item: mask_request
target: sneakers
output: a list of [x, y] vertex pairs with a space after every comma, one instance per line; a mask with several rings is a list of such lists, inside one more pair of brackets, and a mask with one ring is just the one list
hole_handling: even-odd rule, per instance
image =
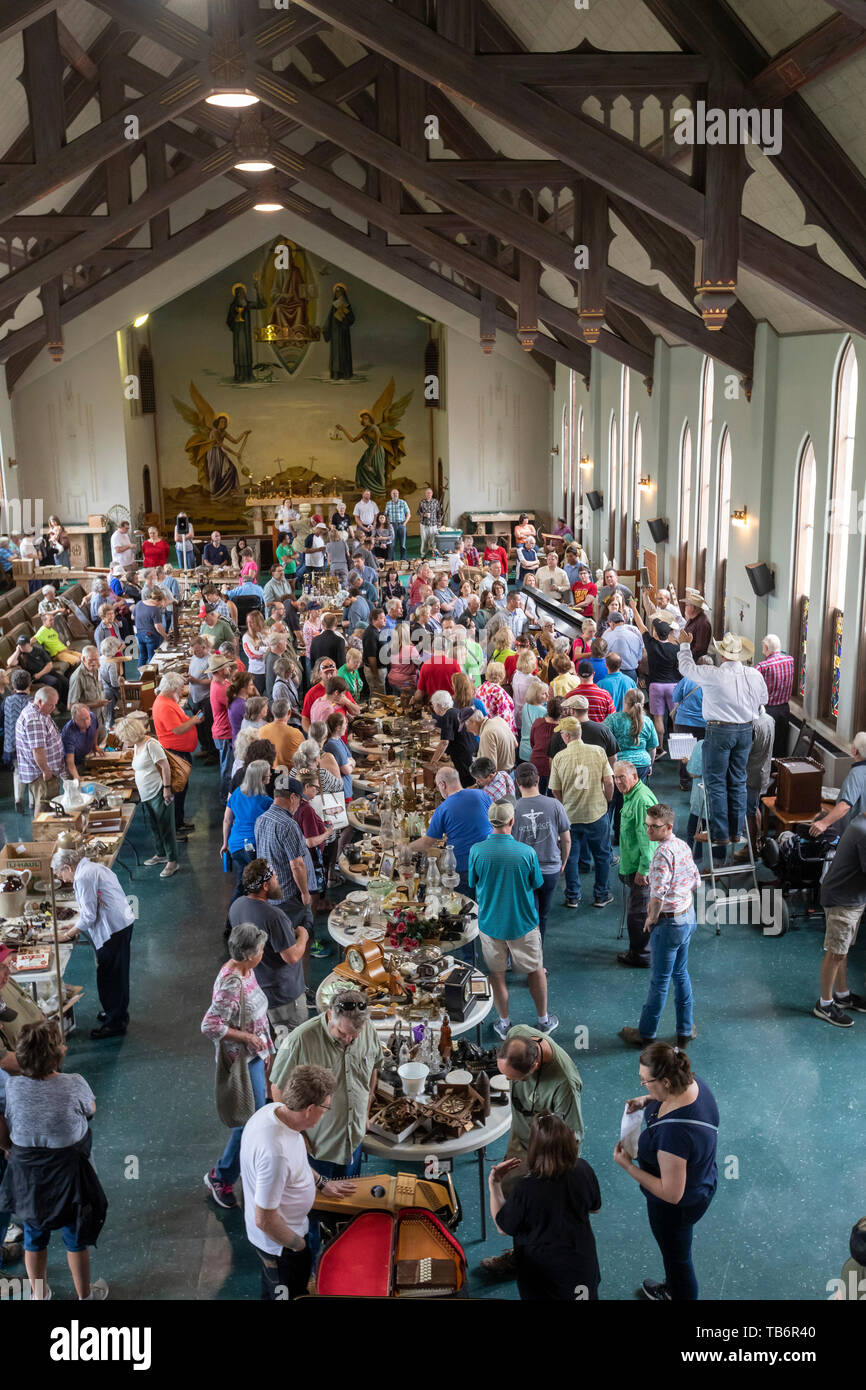
[[88, 1299], [79, 1301], [104, 1301], [108, 1298], [109, 1287], [104, 1279], [98, 1279], [91, 1282], [91, 1291]]
[[612, 894], [609, 893], [600, 899], [594, 900], [593, 905], [596, 908], [603, 908], [614, 902], [614, 898]]
[[649, 1045], [652, 1040], [644, 1038], [639, 1032], [637, 1028], [629, 1027], [625, 1027], [619, 1031], [618, 1036], [629, 1045], [643, 1048]]
[[23, 1228], [15, 1222], [10, 1222], [7, 1229], [4, 1243], [16, 1243], [23, 1240]]
[[853, 1020], [835, 1001], [824, 1007], [819, 998], [812, 1011], [813, 1015], [835, 1026], [845, 1028], [853, 1026]]
[[850, 992], [846, 996], [842, 996], [834, 991], [834, 1003], [843, 1011], [853, 1010], [857, 1012], [866, 1013], [866, 997]]
[[164, 864], [168, 862], [166, 856], [155, 855], [144, 861], [143, 862], [145, 866], [152, 867], [160, 864]]
[[649, 1279], [643, 1279], [641, 1289], [644, 1295], [649, 1299], [653, 1301], [672, 1301], [671, 1296], [663, 1282], [656, 1281]]
[[566, 896], [564, 904], [565, 908], [575, 910], [580, 907], [580, 898], [573, 898]]
[[559, 1017], [551, 1013], [548, 1016], [548, 1022], [545, 1024], [538, 1020], [536, 1026], [542, 1033], [549, 1034], [553, 1033], [559, 1026]]
[[211, 1169], [203, 1178], [204, 1184], [220, 1207], [227, 1209], [237, 1208], [238, 1204], [233, 1192], [233, 1185], [223, 1183], [215, 1176], [215, 1170]]
[[177, 861], [168, 861], [161, 872], [160, 877], [166, 879], [171, 877], [178, 872], [180, 866]]
[[493, 1029], [497, 1036], [502, 1040], [506, 1038], [511, 1026], [510, 1022], [504, 1022], [497, 1018], [493, 1025]]
[[310, 955], [314, 958], [323, 958], [330, 957], [332, 953], [331, 947], [327, 943], [322, 940], [317, 939], [310, 945]]

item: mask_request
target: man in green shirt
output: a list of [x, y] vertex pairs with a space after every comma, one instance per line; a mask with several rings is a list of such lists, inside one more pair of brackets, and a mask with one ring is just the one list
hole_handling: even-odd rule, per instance
[[42, 614], [43, 624], [34, 634], [32, 641], [41, 646], [47, 651], [53, 661], [67, 664], [71, 666], [77, 665], [81, 658], [79, 653], [67, 646], [56, 630], [56, 621], [60, 613], [60, 609], [47, 611]]
[[217, 650], [223, 642], [234, 640], [235, 634], [229, 622], [220, 616], [217, 610], [208, 606], [205, 611], [199, 631], [201, 635], [209, 637], [213, 645], [213, 650]]
[[620, 854], [619, 877], [630, 889], [627, 913], [629, 951], [617, 954], [617, 961], [624, 966], [648, 968], [650, 963], [649, 946], [649, 933], [644, 930], [649, 902], [649, 883], [647, 875], [655, 847], [647, 833], [645, 815], [648, 808], [657, 803], [657, 797], [640, 778], [635, 765], [627, 761], [617, 761], [613, 768], [614, 781], [623, 798], [620, 825]]
[[[539, 1029], [526, 1025], [517, 1025], [510, 1030], [498, 1051], [498, 1071], [511, 1082], [512, 1124], [505, 1157], [522, 1161], [504, 1177], [503, 1187], [506, 1192], [528, 1172], [525, 1162], [533, 1120], [539, 1115], [556, 1114], [575, 1134], [579, 1148], [584, 1136], [581, 1102], [582, 1082], [579, 1072], [567, 1053]], [[481, 1261], [481, 1269], [489, 1278], [502, 1279], [514, 1278], [516, 1271], [513, 1249]]]

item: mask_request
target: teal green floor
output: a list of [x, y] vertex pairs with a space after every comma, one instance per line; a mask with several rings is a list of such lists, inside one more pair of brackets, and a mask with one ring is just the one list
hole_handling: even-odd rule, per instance
[[[696, 1266], [703, 1299], [824, 1299], [826, 1280], [836, 1277], [846, 1256], [849, 1227], [866, 1211], [866, 1159], [863, 1146], [866, 1015], [844, 1032], [812, 1018], [821, 952], [821, 925], [816, 921], [775, 940], [753, 926], [698, 927], [690, 960], [700, 1035], [692, 1047], [693, 1065], [716, 1093], [721, 1116], [718, 1194], [696, 1233]], [[92, 953], [77, 947], [66, 978], [87, 987], [65, 1065], [85, 1076], [95, 1092], [94, 1157], [110, 1203], [107, 1223], [94, 1258], [94, 1273], [106, 1278], [116, 1299], [257, 1299], [259, 1266], [245, 1239], [242, 1214], [218, 1209], [203, 1189], [202, 1176], [218, 1157], [225, 1138], [213, 1106], [213, 1050], [198, 1030], [215, 975], [224, 959], [222, 930], [230, 883], [220, 869], [216, 770], [196, 765], [186, 807], [198, 830], [181, 854], [182, 872], [167, 884], [156, 871], [136, 867], [120, 880], [141, 898], [134, 938], [130, 1032], [124, 1038], [96, 1044], [88, 1039], [97, 1009]], [[578, 1026], [588, 1027], [588, 1048], [575, 1054], [582, 1077], [586, 1136], [583, 1153], [599, 1175], [604, 1207], [595, 1219], [604, 1299], [632, 1299], [643, 1277], [663, 1274], [638, 1187], [611, 1161], [625, 1099], [638, 1093], [637, 1055], [616, 1037], [620, 1026], [637, 1023], [648, 975], [615, 964], [621, 907], [565, 912], [560, 901], [553, 911], [546, 941], [551, 1007], [562, 1019], [556, 1041], [569, 1049]], [[481, 1257], [505, 1247], [492, 1227], [481, 1245], [477, 1166], [470, 1157], [456, 1162], [455, 1179], [465, 1212], [459, 1234], [470, 1264], [470, 1291], [475, 1297], [516, 1298], [514, 1284], [487, 1286], [474, 1272]], [[56, 1240], [48, 1263], [56, 1297], [71, 1297], [71, 1281]], [[653, 780], [654, 790], [686, 812], [671, 767], [663, 762]], [[533, 1022], [533, 1008], [521, 981], [512, 990], [512, 1019]], [[28, 823], [14, 814], [8, 794], [3, 803], [5, 839], [24, 833]], [[150, 850], [138, 815], [131, 834], [142, 858]], [[851, 984], [862, 989], [863, 954], [854, 951]], [[663, 1017], [660, 1037], [674, 1032], [672, 1000]], [[504, 1153], [504, 1139], [488, 1152], [492, 1159]], [[496, 1041], [488, 1023], [483, 1031], [487, 1046]], [[329, 963], [316, 962], [316, 981]]]

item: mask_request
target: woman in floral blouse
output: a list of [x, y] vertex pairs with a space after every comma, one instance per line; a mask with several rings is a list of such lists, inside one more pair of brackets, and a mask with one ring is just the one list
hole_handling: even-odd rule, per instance
[[486, 667], [485, 678], [477, 693], [487, 709], [488, 717], [502, 717], [516, 737], [517, 731], [513, 701], [510, 695], [502, 688], [505, 677], [505, 666], [495, 661], [490, 661]]
[[[213, 1040], [216, 1049], [223, 1043], [230, 1065], [241, 1052], [247, 1058], [255, 1110], [266, 1103], [266, 1078], [274, 1053], [268, 1022], [266, 996], [257, 983], [254, 971], [261, 961], [268, 936], [263, 929], [250, 923], [240, 923], [232, 928], [228, 941], [229, 959], [219, 972], [214, 985], [211, 1004], [202, 1021], [201, 1031]], [[238, 1206], [232, 1188], [240, 1172], [240, 1148], [243, 1125], [232, 1129], [219, 1162], [204, 1176], [204, 1183], [220, 1206], [230, 1209]], [[244, 1002], [243, 1028], [241, 1028], [241, 1003], [242, 991]]]

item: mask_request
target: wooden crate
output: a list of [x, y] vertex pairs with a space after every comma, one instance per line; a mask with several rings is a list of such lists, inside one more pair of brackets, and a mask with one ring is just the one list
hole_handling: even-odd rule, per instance
[[54, 843], [62, 831], [66, 830], [77, 832], [82, 831], [84, 820], [84, 812], [80, 811], [75, 813], [60, 817], [48, 812], [41, 812], [33, 818], [31, 834], [34, 842], [39, 841], [50, 841]]

